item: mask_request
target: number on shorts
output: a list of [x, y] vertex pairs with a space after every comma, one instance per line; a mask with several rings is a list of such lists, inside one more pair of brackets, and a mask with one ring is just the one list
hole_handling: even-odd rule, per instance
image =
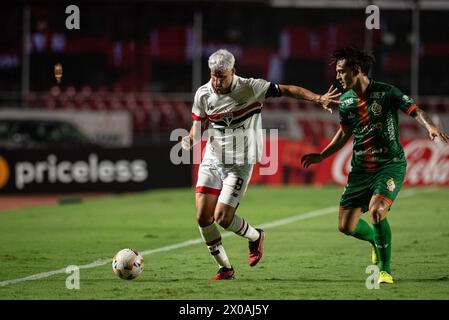
[[238, 177], [237, 180], [236, 184], [234, 189], [239, 191], [240, 190], [241, 190], [244, 180], [242, 178]]

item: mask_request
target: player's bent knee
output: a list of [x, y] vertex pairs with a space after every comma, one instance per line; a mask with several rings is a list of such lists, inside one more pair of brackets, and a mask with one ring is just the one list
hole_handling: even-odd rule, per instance
[[213, 210], [208, 209], [205, 205], [204, 207], [198, 208], [196, 212], [196, 220], [199, 226], [204, 227], [205, 227], [209, 225], [214, 222]]
[[215, 220], [221, 227], [226, 228], [230, 225], [231, 221], [232, 221], [225, 210], [219, 210], [215, 212], [214, 217]]
[[372, 223], [378, 224], [384, 217], [385, 215], [386, 214], [382, 212], [386, 210], [384, 210], [380, 207], [378, 206], [374, 206], [369, 210], [370, 212], [370, 216]]
[[204, 227], [205, 227], [213, 223], [214, 221], [213, 216], [211, 216], [197, 212], [196, 219], [197, 222], [199, 226]]
[[338, 230], [342, 233], [346, 235], [351, 235], [354, 231], [355, 230], [351, 230], [351, 229], [348, 225], [340, 224], [338, 226]]
[[211, 197], [211, 195], [198, 193], [196, 195], [196, 220], [198, 224], [202, 227], [207, 226], [214, 222], [214, 214], [216, 203], [216, 197]]

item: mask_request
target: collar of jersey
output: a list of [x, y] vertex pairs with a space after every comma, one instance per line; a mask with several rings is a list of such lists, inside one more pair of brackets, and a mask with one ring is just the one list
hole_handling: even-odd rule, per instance
[[362, 100], [366, 100], [366, 97], [368, 97], [372, 87], [374, 80], [371, 78], [369, 78], [369, 83], [365, 91], [365, 93], [360, 96], [353, 90], [354, 94], [357, 98], [357, 99]]

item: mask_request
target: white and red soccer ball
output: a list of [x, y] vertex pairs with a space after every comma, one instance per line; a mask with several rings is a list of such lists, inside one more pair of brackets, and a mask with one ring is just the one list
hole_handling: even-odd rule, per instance
[[142, 272], [144, 268], [144, 260], [140, 254], [134, 249], [127, 248], [119, 251], [114, 257], [112, 263], [112, 267], [114, 272], [119, 278], [127, 280], [131, 280], [137, 278]]

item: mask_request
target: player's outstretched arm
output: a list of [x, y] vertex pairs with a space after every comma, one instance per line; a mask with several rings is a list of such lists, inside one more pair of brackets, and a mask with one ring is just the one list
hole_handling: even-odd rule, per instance
[[428, 115], [428, 114], [418, 107], [410, 114], [410, 115], [422, 126], [427, 129], [427, 130], [429, 134], [429, 138], [434, 141], [436, 137], [437, 138], [444, 142], [448, 142], [449, 140], [449, 136], [444, 132], [438, 129]]
[[202, 136], [202, 132], [205, 128], [207, 125], [207, 121], [203, 122], [194, 120], [192, 126], [190, 130], [189, 135], [185, 136], [181, 141], [181, 145], [183, 149], [187, 150], [191, 150], [195, 144], [196, 144], [200, 141]]
[[337, 92], [337, 88], [333, 88], [332, 84], [329, 89], [325, 94], [321, 95], [314, 93], [311, 91], [302, 87], [291, 85], [287, 85], [279, 84], [280, 91], [282, 96], [292, 97], [301, 100], [305, 100], [314, 102], [319, 104], [327, 111], [332, 112], [331, 105], [334, 103], [338, 104], [341, 103], [337, 98], [342, 94]]
[[340, 150], [344, 146], [351, 136], [352, 134], [349, 129], [340, 128], [337, 132], [328, 146], [320, 153], [312, 153], [304, 155], [301, 159], [301, 164], [306, 168], [310, 166], [311, 164], [318, 163]]

